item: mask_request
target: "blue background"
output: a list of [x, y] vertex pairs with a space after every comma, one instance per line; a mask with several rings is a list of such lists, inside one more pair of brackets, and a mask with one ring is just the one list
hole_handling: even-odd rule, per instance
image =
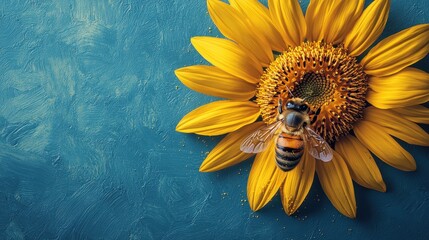
[[[219, 36], [207, 13], [206, 2], [202, 0], [118, 1], [59, 0], [43, 1], [24, 0], [0, 2], [0, 239], [272, 239], [425, 239], [429, 225], [429, 169], [428, 148], [401, 144], [416, 157], [418, 168], [417, 172], [402, 172], [377, 161], [388, 188], [387, 193], [380, 193], [355, 185], [358, 211], [357, 220], [348, 219], [336, 211], [324, 194], [316, 178], [311, 191], [298, 213], [290, 218], [284, 213], [278, 196], [261, 211], [252, 213], [246, 199], [246, 184], [251, 161], [247, 161], [229, 169], [214, 173], [198, 173], [199, 164], [222, 137], [202, 137], [174, 132], [176, 123], [192, 109], [216, 99], [193, 92], [182, 85], [173, 74], [174, 69], [190, 65], [206, 63], [190, 45], [190, 37], [198, 35]], [[426, 0], [406, 1], [392, 1], [391, 14], [382, 38], [414, 25], [428, 22], [429, 4]], [[427, 57], [415, 66], [428, 71], [429, 61]]]

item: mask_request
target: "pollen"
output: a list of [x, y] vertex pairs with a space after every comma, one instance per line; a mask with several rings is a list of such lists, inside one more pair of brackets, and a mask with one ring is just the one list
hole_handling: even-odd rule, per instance
[[350, 132], [355, 122], [361, 119], [366, 102], [365, 98], [368, 87], [368, 79], [362, 68], [355, 57], [349, 56], [346, 49], [341, 45], [336, 46], [322, 42], [307, 42], [297, 47], [291, 47], [276, 58], [265, 70], [258, 85], [256, 95], [256, 102], [260, 106], [262, 119], [268, 124], [275, 122], [278, 114], [277, 109], [279, 98], [284, 100], [294, 97], [304, 98], [310, 108], [309, 116], [311, 120], [312, 128], [331, 144], [340, 137]]

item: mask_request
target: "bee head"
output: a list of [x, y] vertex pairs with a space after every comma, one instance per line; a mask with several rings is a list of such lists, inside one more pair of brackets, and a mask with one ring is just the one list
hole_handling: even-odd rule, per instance
[[308, 113], [309, 112], [309, 108], [308, 104], [303, 100], [305, 99], [297, 98], [292, 98], [288, 100], [286, 104], [286, 109], [290, 110], [294, 110], [300, 112]]

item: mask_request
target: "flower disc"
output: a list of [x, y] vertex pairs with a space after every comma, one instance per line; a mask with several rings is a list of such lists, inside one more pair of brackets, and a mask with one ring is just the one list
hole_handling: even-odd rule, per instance
[[355, 57], [349, 56], [346, 49], [341, 45], [336, 46], [320, 42], [307, 42], [295, 48], [291, 47], [279, 56], [266, 68], [257, 88], [256, 101], [261, 109], [261, 115], [265, 123], [269, 124], [275, 122], [278, 113], [277, 108], [279, 98], [285, 99], [296, 97], [305, 99], [311, 110], [309, 114], [312, 126], [326, 141], [333, 143], [341, 136], [347, 133], [353, 128], [353, 124], [362, 117], [363, 110], [366, 104], [365, 98], [368, 87], [368, 81], [362, 67], [357, 61]]

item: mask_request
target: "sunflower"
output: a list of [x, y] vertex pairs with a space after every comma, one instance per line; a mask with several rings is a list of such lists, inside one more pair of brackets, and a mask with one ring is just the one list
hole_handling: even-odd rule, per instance
[[226, 99], [212, 102], [195, 109], [182, 118], [175, 129], [180, 132], [211, 136], [227, 134], [207, 156], [200, 168], [203, 173], [220, 170], [255, 156], [239, 150], [241, 142], [261, 126], [275, 122], [277, 115], [277, 105], [279, 98], [287, 99], [293, 96], [305, 98], [310, 108], [311, 127], [333, 147], [334, 151], [332, 162], [317, 161], [305, 151], [298, 166], [291, 171], [285, 172], [278, 168], [275, 162], [274, 140], [270, 141], [267, 149], [256, 155], [248, 177], [247, 191], [248, 201], [252, 210], [257, 211], [266, 205], [279, 191], [284, 211], [290, 216], [298, 209], [308, 194], [316, 173], [325, 193], [335, 208], [347, 217], [356, 218], [356, 204], [353, 181], [364, 187], [382, 192], [386, 192], [386, 187], [372, 154], [393, 167], [406, 171], [416, 170], [415, 159], [394, 139], [397, 138], [414, 145], [429, 146], [429, 136], [417, 123], [429, 124], [429, 110], [422, 105], [429, 100], [429, 74], [410, 66], [426, 56], [429, 50], [429, 24], [416, 25], [388, 37], [371, 48], [361, 60], [356, 59], [371, 46], [383, 31], [388, 17], [390, 0], [375, 0], [364, 9], [364, 0], [337, 1], [333, 0], [311, 0], [304, 16], [298, 0], [268, 0], [268, 7], [256, 0], [230, 0], [229, 4], [218, 0], [207, 0], [208, 10], [213, 21], [225, 38], [205, 37], [192, 37], [191, 42], [195, 48], [212, 66], [195, 65], [178, 69], [174, 72], [181, 82], [191, 89], [204, 94]]

